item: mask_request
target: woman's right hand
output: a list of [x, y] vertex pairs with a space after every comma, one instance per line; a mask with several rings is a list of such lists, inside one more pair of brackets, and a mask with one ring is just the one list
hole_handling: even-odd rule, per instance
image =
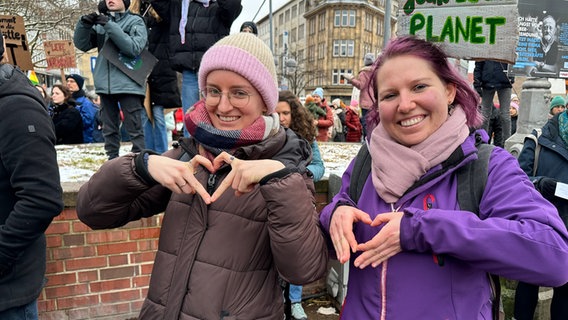
[[158, 155], [150, 155], [148, 159], [148, 171], [152, 178], [165, 187], [176, 193], [182, 193], [191, 194], [198, 193], [204, 200], [206, 204], [211, 204], [211, 197], [201, 183], [196, 179], [194, 175], [199, 165], [202, 165], [211, 172], [215, 171], [211, 162], [203, 156], [197, 155], [188, 162], [185, 162]]
[[362, 222], [370, 225], [373, 222], [368, 214], [354, 207], [345, 205], [342, 205], [337, 207], [333, 213], [329, 230], [330, 236], [333, 243], [337, 258], [340, 263], [344, 263], [350, 260], [350, 251], [355, 252], [358, 245], [357, 241], [353, 232], [353, 224], [356, 222]]

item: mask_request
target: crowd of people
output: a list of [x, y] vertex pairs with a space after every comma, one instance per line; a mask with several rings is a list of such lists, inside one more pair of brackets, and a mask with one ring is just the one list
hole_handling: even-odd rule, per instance
[[[473, 87], [449, 62], [441, 46], [409, 35], [392, 39], [378, 57], [366, 53], [359, 74], [342, 76], [360, 91], [360, 98], [348, 101], [326, 96], [323, 87], [316, 87], [303, 102], [291, 91], [280, 91], [272, 50], [260, 39], [254, 22], [245, 22], [238, 33], [228, 35], [232, 24], [242, 10], [241, 1], [102, 0], [96, 11], [82, 16], [75, 27], [74, 44], [81, 51], [99, 50], [94, 76], [94, 94], [84, 91], [85, 78], [78, 74], [67, 75], [64, 83], [33, 88], [23, 73], [4, 61], [0, 63], [0, 102], [8, 117], [26, 118], [25, 127], [17, 121], [0, 121], [0, 131], [9, 136], [0, 145], [0, 266], [0, 319], [26, 319], [24, 313], [37, 320], [37, 301], [45, 271], [45, 229], [63, 207], [54, 145], [102, 142], [109, 160], [78, 190], [76, 209], [79, 220], [93, 229], [118, 228], [132, 221], [164, 213], [160, 237], [147, 295], [139, 319], [282, 319], [284, 315], [297, 320], [308, 319], [302, 307], [302, 286], [325, 276], [330, 256], [350, 266], [348, 286], [341, 319], [496, 319], [499, 313], [499, 292], [495, 277], [517, 280], [515, 319], [532, 319], [540, 286], [555, 287], [551, 310], [554, 319], [568, 319], [567, 289], [568, 275], [568, 201], [557, 190], [568, 181], [568, 117], [563, 96], [551, 98], [548, 124], [528, 137], [517, 160], [501, 146], [515, 132], [521, 104], [500, 61], [478, 61]], [[326, 169], [317, 142], [358, 142], [362, 148], [344, 172], [340, 190], [320, 213], [315, 210], [315, 183], [323, 177]], [[137, 57], [146, 49], [158, 59], [144, 84], [118, 66], [108, 51], [117, 50], [124, 57]], [[120, 156], [121, 126], [132, 143], [131, 153]], [[177, 116], [184, 130], [176, 144], [170, 144]], [[28, 169], [36, 168], [31, 178]]]

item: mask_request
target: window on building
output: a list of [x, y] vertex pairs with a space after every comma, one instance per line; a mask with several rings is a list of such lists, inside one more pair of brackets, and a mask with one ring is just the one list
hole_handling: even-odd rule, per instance
[[298, 63], [302, 63], [304, 60], [305, 59], [304, 54], [305, 54], [304, 49], [301, 49], [297, 51], [297, 61]]
[[365, 22], [364, 27], [365, 25], [365, 31], [373, 32], [373, 26], [374, 16], [371, 14], [367, 13], [366, 15], [365, 13]]
[[305, 11], [305, 4], [304, 0], [303, 0], [299, 2], [298, 7], [299, 9], [299, 13], [300, 15], [304, 13]]
[[322, 42], [318, 44], [318, 58], [321, 59], [325, 58], [325, 42]]
[[305, 25], [303, 24], [301, 24], [298, 28], [298, 36], [297, 34], [298, 40], [303, 40], [304, 38], [305, 29]]
[[341, 78], [341, 74], [348, 73], [353, 74], [353, 70], [351, 69], [333, 69], [332, 72], [332, 84], [335, 85], [339, 85], [346, 84], [348, 83], [344, 80], [346, 79]]
[[326, 16], [325, 12], [318, 16], [319, 22], [319, 31], [324, 31], [326, 27]]
[[290, 43], [295, 43], [297, 40], [297, 28], [293, 28], [291, 31], [290, 36]]
[[290, 20], [290, 9], [289, 9], [285, 11], [285, 22], [289, 22]]
[[308, 25], [309, 23], [308, 28], [309, 35], [311, 35], [315, 34], [316, 30], [316, 20], [317, 19], [313, 18], [309, 20]]
[[314, 62], [315, 60], [315, 46], [313, 45], [308, 47], [308, 62]]
[[278, 21], [279, 19], [279, 24], [282, 25], [283, 25], [284, 21], [284, 15], [282, 12], [279, 16]]
[[334, 13], [334, 26], [337, 27], [355, 27], [356, 21], [356, 10], [336, 10]]
[[297, 17], [298, 14], [298, 10], [296, 5], [294, 5], [291, 10], [291, 14], [292, 18]]
[[384, 18], [380, 17], [378, 17], [377, 28], [377, 35], [382, 36], [384, 35]]
[[354, 56], [354, 40], [334, 40], [333, 45], [333, 56], [336, 57], [340, 56], [343, 57], [347, 56], [351, 57]]

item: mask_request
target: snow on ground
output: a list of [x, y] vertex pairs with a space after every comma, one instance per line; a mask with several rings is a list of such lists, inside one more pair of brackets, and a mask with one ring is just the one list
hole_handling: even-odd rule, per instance
[[[102, 142], [94, 144], [70, 145], [57, 145], [56, 147], [58, 160], [60, 171], [61, 182], [82, 182], [87, 181], [90, 177], [107, 159]], [[333, 173], [341, 176], [352, 158], [357, 154], [360, 144], [356, 143], [319, 143], [320, 150], [326, 169], [324, 177], [329, 177], [329, 174]], [[131, 143], [123, 143], [120, 150], [120, 155], [124, 155], [130, 152]]]

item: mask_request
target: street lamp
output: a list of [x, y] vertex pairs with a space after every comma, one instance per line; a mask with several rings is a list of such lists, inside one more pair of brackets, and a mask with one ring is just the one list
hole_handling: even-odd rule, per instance
[[[297, 63], [295, 59], [290, 57], [289, 58], [287, 53], [285, 53], [281, 55], [280, 56], [282, 60], [281, 72], [282, 78], [281, 76], [280, 90], [289, 90], [289, 88], [288, 77], [289, 73], [294, 73], [296, 68], [297, 68]], [[278, 66], [279, 68], [278, 58], [275, 57], [275, 63], [278, 69]]]

